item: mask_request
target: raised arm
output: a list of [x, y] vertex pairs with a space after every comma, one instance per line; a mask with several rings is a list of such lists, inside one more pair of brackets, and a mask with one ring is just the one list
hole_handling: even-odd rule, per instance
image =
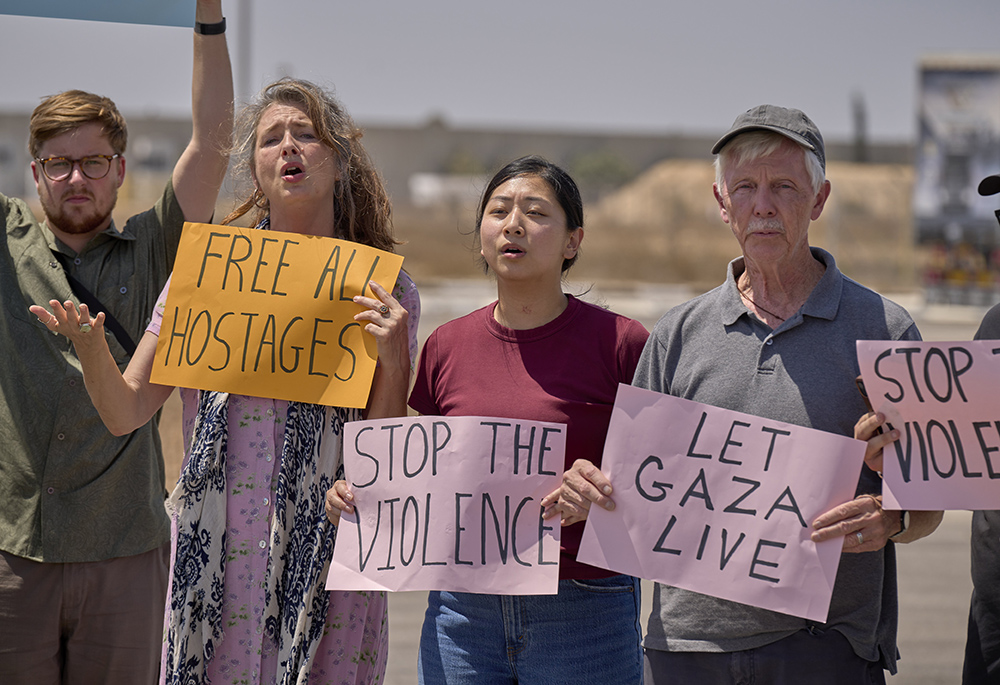
[[38, 305], [31, 306], [30, 310], [50, 331], [64, 335], [72, 341], [83, 369], [86, 388], [104, 423], [113, 435], [124, 435], [145, 424], [165, 402], [172, 391], [172, 387], [153, 384], [149, 381], [158, 337], [149, 331], [144, 334], [123, 376], [108, 347], [103, 327], [105, 316], [103, 312], [92, 319], [84, 303], [78, 312], [71, 300], [63, 304], [53, 299], [50, 303], [51, 312]]
[[[172, 176], [174, 191], [187, 221], [208, 222], [213, 217], [218, 193], [226, 173], [233, 123], [233, 79], [225, 33], [206, 35], [195, 33], [192, 84], [192, 138], [176, 164]], [[222, 0], [198, 0], [195, 20], [201, 24], [214, 25], [223, 20]]]

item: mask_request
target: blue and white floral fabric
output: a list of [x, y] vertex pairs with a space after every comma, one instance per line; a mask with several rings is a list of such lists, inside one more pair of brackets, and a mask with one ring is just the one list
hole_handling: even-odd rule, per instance
[[[322, 637], [329, 602], [324, 586], [337, 529], [325, 517], [324, 494], [343, 473], [340, 437], [345, 421], [360, 420], [362, 411], [291, 402], [288, 408], [270, 539], [271, 564], [268, 571], [264, 628], [278, 646], [279, 683], [307, 683], [310, 663]], [[203, 391], [200, 396], [190, 456], [167, 506], [177, 521], [177, 537], [169, 611], [164, 680], [168, 683], [200, 683], [222, 632], [223, 581], [225, 574], [226, 496], [225, 462], [227, 453], [228, 394]]]

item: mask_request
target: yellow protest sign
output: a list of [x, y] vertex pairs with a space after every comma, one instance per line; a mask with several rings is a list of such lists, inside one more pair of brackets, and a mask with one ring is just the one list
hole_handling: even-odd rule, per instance
[[187, 223], [180, 243], [157, 346], [151, 377], [153, 383], [347, 407], [365, 407], [377, 358], [376, 341], [353, 317], [364, 308], [351, 300], [357, 293], [374, 297], [367, 283], [374, 281], [391, 290], [402, 264], [403, 257], [356, 243], [328, 238], [227, 226]]

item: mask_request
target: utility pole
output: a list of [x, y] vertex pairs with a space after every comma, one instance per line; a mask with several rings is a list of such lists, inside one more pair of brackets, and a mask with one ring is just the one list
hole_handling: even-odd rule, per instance
[[237, 80], [236, 99], [238, 104], [247, 104], [254, 96], [251, 73], [252, 47], [252, 0], [238, 0], [237, 4], [238, 10], [238, 23], [237, 66]]

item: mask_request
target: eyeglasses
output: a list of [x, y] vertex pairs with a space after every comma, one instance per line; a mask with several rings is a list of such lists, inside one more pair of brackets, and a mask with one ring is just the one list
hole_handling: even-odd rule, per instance
[[79, 165], [82, 174], [92, 180], [98, 180], [104, 178], [109, 172], [112, 161], [120, 156], [118, 153], [113, 155], [92, 155], [77, 159], [72, 159], [64, 157], [51, 157], [34, 160], [39, 163], [46, 177], [53, 181], [61, 181], [67, 179], [72, 173], [74, 165]]

